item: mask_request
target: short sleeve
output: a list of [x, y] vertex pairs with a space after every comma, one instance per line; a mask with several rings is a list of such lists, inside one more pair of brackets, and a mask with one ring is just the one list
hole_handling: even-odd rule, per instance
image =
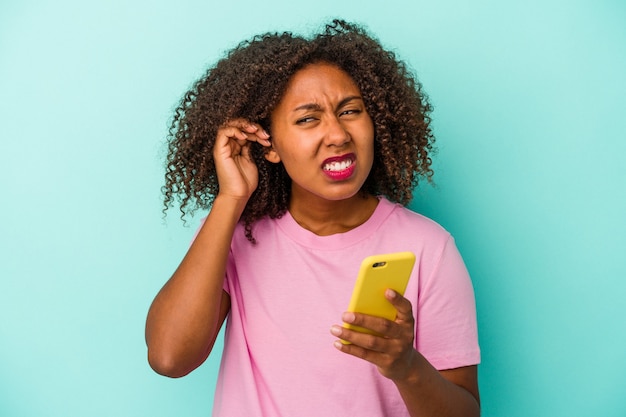
[[438, 370], [451, 369], [480, 363], [480, 351], [478, 341], [475, 300], [473, 287], [466, 267], [451, 235], [444, 246], [431, 274], [419, 282], [418, 303], [416, 322], [416, 348]]

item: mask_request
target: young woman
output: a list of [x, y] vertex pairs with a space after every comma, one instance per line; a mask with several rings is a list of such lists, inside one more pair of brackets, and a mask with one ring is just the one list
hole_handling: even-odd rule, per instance
[[[185, 376], [206, 360], [226, 319], [225, 343], [214, 406], [215, 416], [479, 416], [477, 368], [480, 359], [472, 284], [451, 235], [432, 221], [405, 208], [420, 177], [430, 178], [433, 137], [429, 128], [429, 107], [419, 85], [402, 63], [360, 27], [337, 20], [309, 40], [289, 33], [261, 35], [239, 45], [206, 74], [183, 99], [172, 124], [165, 189], [166, 208], [179, 196], [183, 213], [199, 208], [210, 209], [183, 261], [152, 303], [146, 329], [149, 363], [158, 373], [173, 377]], [[345, 311], [360, 263], [368, 255], [411, 250], [418, 258], [404, 297], [388, 289], [385, 295], [398, 312], [395, 321]], [[377, 335], [365, 334], [340, 326], [341, 321], [373, 330]]]

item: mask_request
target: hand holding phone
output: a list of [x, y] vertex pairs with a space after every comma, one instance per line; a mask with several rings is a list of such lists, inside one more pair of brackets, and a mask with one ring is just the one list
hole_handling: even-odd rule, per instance
[[[393, 306], [385, 297], [385, 290], [391, 289], [403, 296], [415, 262], [415, 255], [410, 252], [399, 252], [390, 254], [376, 255], [367, 257], [362, 262], [357, 279], [347, 311], [360, 313], [385, 318], [389, 320], [395, 320], [397, 312]], [[359, 326], [344, 323], [343, 327], [370, 334], [375, 334], [374, 332]]]

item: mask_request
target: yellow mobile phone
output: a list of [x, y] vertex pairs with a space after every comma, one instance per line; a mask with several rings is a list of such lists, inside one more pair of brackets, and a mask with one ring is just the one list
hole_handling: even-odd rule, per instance
[[[367, 257], [362, 262], [347, 311], [362, 313], [385, 318], [389, 320], [395, 320], [397, 312], [393, 306], [385, 297], [385, 291], [390, 288], [403, 296], [415, 262], [415, 255], [410, 252], [398, 252], [389, 254], [377, 255]], [[359, 326], [344, 323], [343, 327], [370, 334], [376, 334]]]

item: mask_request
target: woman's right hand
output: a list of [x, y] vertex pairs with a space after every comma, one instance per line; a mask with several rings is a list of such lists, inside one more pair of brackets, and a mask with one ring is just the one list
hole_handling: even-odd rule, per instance
[[253, 141], [265, 146], [271, 146], [268, 133], [259, 125], [241, 118], [231, 120], [223, 124], [218, 131], [213, 152], [218, 178], [220, 195], [229, 196], [234, 198], [248, 200], [258, 185], [258, 170], [250, 154], [250, 147]]

